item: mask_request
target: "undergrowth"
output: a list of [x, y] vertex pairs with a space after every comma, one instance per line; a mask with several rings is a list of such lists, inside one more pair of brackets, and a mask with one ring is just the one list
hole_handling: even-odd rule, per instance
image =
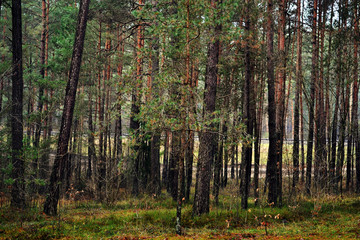
[[183, 207], [182, 222], [184, 233], [182, 237], [175, 235], [175, 229], [176, 204], [168, 195], [164, 194], [156, 199], [146, 196], [137, 199], [129, 198], [110, 205], [100, 204], [93, 201], [80, 201], [75, 203], [70, 201], [63, 201], [60, 207], [58, 216], [50, 217], [43, 214], [40, 207], [34, 206], [23, 211], [16, 210], [9, 207], [0, 208], [0, 239], [116, 239], [200, 239], [242, 239], [247, 238], [266, 239], [270, 238], [285, 239], [354, 239], [360, 237], [360, 198], [356, 196], [338, 197], [324, 196], [320, 199], [310, 199], [302, 197], [294, 204], [285, 205], [280, 208], [272, 207], [265, 203], [261, 203], [257, 207], [251, 200], [249, 209], [245, 210], [240, 209], [240, 198], [233, 196], [221, 196], [219, 206], [211, 205], [210, 213], [200, 216], [192, 216], [192, 203], [185, 203]]

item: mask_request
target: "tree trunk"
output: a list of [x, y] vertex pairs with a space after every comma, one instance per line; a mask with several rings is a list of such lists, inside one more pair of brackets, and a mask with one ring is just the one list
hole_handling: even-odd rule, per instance
[[105, 179], [104, 183], [105, 193], [105, 201], [108, 202], [113, 201], [110, 197], [112, 190], [113, 183], [114, 177], [113, 179], [114, 174], [113, 170], [114, 170], [113, 162], [111, 158], [111, 125], [109, 113], [110, 97], [110, 82], [112, 74], [111, 73], [111, 60], [110, 56], [111, 46], [110, 31], [111, 27], [109, 23], [107, 26], [107, 38], [105, 43], [106, 59], [104, 67], [104, 105], [105, 103], [104, 113], [105, 117], [104, 122], [104, 145], [105, 175], [104, 179]]
[[168, 176], [169, 172], [169, 150], [170, 146], [169, 142], [170, 132], [167, 130], [165, 130], [164, 150], [163, 164], [162, 179], [162, 185], [166, 187], [167, 190], [169, 186]]
[[[222, 162], [223, 156], [224, 142], [223, 138], [224, 134], [219, 135], [221, 136], [216, 136], [215, 142], [215, 144], [216, 142], [214, 156], [215, 154], [214, 165], [213, 193], [214, 197], [215, 203], [217, 206], [219, 202], [219, 192], [222, 180], [221, 179], [221, 170], [223, 165]], [[225, 132], [224, 131], [225, 125], [225, 120], [222, 120], [218, 127], [219, 131]]]
[[123, 154], [122, 141], [122, 94], [121, 89], [123, 84], [122, 80], [123, 68], [123, 63], [124, 51], [125, 51], [124, 47], [123, 30], [118, 25], [118, 34], [117, 38], [118, 42], [118, 50], [119, 62], [117, 68], [117, 73], [120, 78], [119, 87], [117, 94], [117, 99], [118, 101], [116, 105], [117, 115], [118, 113], [115, 128], [115, 138], [114, 149], [116, 162], [116, 167], [119, 168], [119, 163], [121, 162]]
[[332, 153], [331, 154], [331, 158], [329, 162], [329, 172], [330, 184], [334, 192], [336, 191], [336, 176], [335, 171], [336, 153], [337, 139], [338, 119], [339, 100], [340, 92], [340, 81], [339, 78], [336, 84], [336, 88], [335, 103], [333, 119], [332, 124], [332, 131], [331, 135], [332, 135], [331, 145], [332, 145], [331, 149]]
[[309, 121], [308, 140], [306, 166], [307, 164], [306, 171], [306, 190], [307, 194], [310, 194], [311, 188], [312, 169], [313, 149], [314, 127], [314, 114], [315, 94], [317, 78], [317, 61], [318, 63], [317, 53], [318, 49], [317, 42], [317, 0], [314, 0], [313, 12], [312, 35], [312, 61], [311, 84], [310, 90], [309, 109]]
[[194, 147], [195, 139], [194, 131], [190, 130], [187, 135], [188, 135], [187, 139], [186, 152], [185, 158], [186, 162], [186, 178], [185, 197], [185, 201], [189, 201], [190, 199], [190, 193], [192, 182], [193, 163], [194, 155]]
[[294, 170], [292, 188], [293, 186], [293, 193], [297, 193], [295, 189], [299, 180], [299, 124], [299, 109], [300, 91], [301, 85], [300, 85], [302, 74], [302, 57], [301, 34], [301, 0], [297, 0], [297, 51], [296, 74], [295, 98], [294, 109], [294, 132], [293, 155], [293, 166]]
[[[344, 88], [342, 88], [340, 98], [340, 119], [338, 147], [336, 166], [336, 189], [339, 190], [342, 195], [343, 185], [343, 170], [345, 154], [345, 139], [346, 123], [348, 112], [347, 100], [348, 98], [346, 95], [348, 91], [346, 90], [346, 94]], [[342, 80], [342, 83], [344, 83], [344, 80]]]
[[96, 166], [96, 161], [95, 142], [94, 133], [93, 118], [92, 99], [91, 89], [89, 95], [89, 96], [89, 108], [88, 125], [89, 129], [88, 136], [88, 160], [87, 175], [87, 179], [89, 180], [92, 178], [93, 174], [92, 166]]
[[[328, 188], [330, 191], [333, 187], [332, 185], [334, 177], [334, 169], [331, 169], [330, 163], [333, 161], [332, 158], [332, 151], [334, 150], [332, 147], [332, 130], [331, 126], [330, 97], [330, 72], [332, 68], [331, 64], [332, 48], [332, 36], [333, 28], [332, 30], [334, 10], [333, 12], [334, 3], [332, 3], [331, 6], [330, 26], [329, 30], [329, 34], [328, 45], [329, 45], [328, 50], [327, 63], [326, 61], [327, 66], [326, 85], [326, 114], [327, 124], [326, 122], [327, 128], [327, 141], [328, 149], [327, 147], [328, 155], [328, 173], [329, 171], [328, 178]], [[336, 148], [335, 150], [335, 155], [336, 153]], [[334, 115], [335, 117], [335, 112]]]
[[279, 61], [278, 80], [276, 84], [277, 86], [277, 91], [275, 90], [277, 106], [276, 113], [276, 123], [277, 139], [276, 143], [277, 153], [277, 168], [276, 172], [277, 176], [277, 186], [278, 204], [281, 205], [282, 203], [282, 164], [283, 144], [285, 120], [286, 109], [285, 102], [285, 96], [286, 74], [286, 61], [285, 38], [286, 23], [287, 5], [287, 0], [281, 0], [279, 7], [280, 14], [279, 25]]
[[[200, 215], [209, 212], [210, 196], [210, 189], [211, 167], [214, 156], [214, 152], [215, 134], [211, 132], [213, 125], [212, 123], [205, 128], [210, 128], [200, 133], [200, 143], [199, 150], [198, 169], [196, 188], [196, 195], [194, 200], [193, 213], [196, 215]], [[219, 38], [221, 31], [221, 25], [217, 24], [213, 30], [213, 41], [210, 42], [208, 47], [207, 64], [207, 68], [205, 82], [204, 105], [205, 105], [203, 114], [205, 118], [213, 119], [212, 115], [215, 110], [216, 93], [217, 85], [217, 80], [219, 57], [220, 42]], [[216, 10], [217, 4], [221, 1], [215, 0], [211, 0], [212, 5]], [[217, 19], [217, 15], [215, 19]]]
[[359, 89], [358, 76], [358, 43], [359, 31], [357, 18], [358, 16], [358, 0], [355, 1], [354, 14], [354, 35], [355, 33], [354, 40], [354, 70], [353, 74], [354, 74], [353, 80], [354, 78], [353, 99], [353, 110], [352, 115], [353, 119], [352, 120], [354, 124], [353, 127], [354, 136], [354, 140], [356, 148], [356, 183], [355, 190], [358, 194], [360, 191], [360, 142], [358, 130], [358, 98], [357, 98]]
[[[43, 151], [40, 157], [39, 175], [40, 179], [44, 180], [44, 181], [48, 179], [49, 165], [49, 156], [51, 148], [51, 121], [52, 119], [51, 114], [53, 114], [49, 110], [49, 103], [51, 100], [52, 95], [51, 94], [51, 90], [49, 93], [49, 89], [45, 88], [44, 95], [45, 99], [44, 100], [44, 112], [45, 114], [43, 135], [44, 143]], [[45, 55], [44, 78], [46, 79], [48, 76], [48, 67], [47, 69], [48, 63], [49, 41], [49, 9], [50, 5], [49, 0], [47, 0], [45, 7], [46, 10], [45, 15]], [[41, 186], [38, 193], [43, 194], [45, 191], [45, 186]]]
[[99, 90], [100, 88], [99, 95], [99, 110], [98, 108], [99, 113], [98, 118], [99, 116], [99, 153], [98, 164], [97, 168], [98, 168], [97, 174], [98, 172], [97, 179], [97, 196], [98, 200], [102, 201], [104, 197], [103, 194], [105, 188], [106, 166], [106, 152], [104, 149], [104, 144], [106, 141], [106, 134], [104, 137], [105, 121], [104, 117], [105, 111], [105, 91], [106, 93], [105, 84], [105, 71], [103, 71], [103, 75], [102, 84], [100, 79], [99, 86]]
[[[247, 0], [246, 2], [245, 27], [245, 35], [246, 39], [245, 44], [245, 78], [244, 91], [243, 95], [244, 99], [243, 114], [245, 121], [247, 138], [251, 139], [253, 136], [253, 122], [255, 119], [253, 105], [257, 103], [254, 102], [253, 85], [253, 75], [252, 77], [253, 69], [252, 58], [251, 54], [250, 43], [251, 26], [250, 19], [250, 11], [252, 3]], [[248, 207], [249, 188], [251, 177], [252, 150], [252, 142], [251, 140], [247, 143], [243, 145], [242, 174], [240, 186], [241, 201], [241, 205], [242, 209], [247, 209]]]
[[160, 168], [160, 136], [158, 133], [154, 133], [151, 139], [151, 165], [151, 177], [150, 179], [151, 183], [150, 192], [155, 196], [159, 196], [161, 193], [161, 189]]
[[12, 50], [13, 56], [12, 63], [13, 67], [12, 72], [12, 91], [11, 124], [11, 155], [13, 168], [11, 176], [14, 181], [11, 191], [11, 206], [18, 208], [25, 208], [26, 204], [25, 198], [24, 165], [24, 159], [22, 158], [23, 144], [23, 117], [22, 113], [23, 109], [23, 89], [22, 44], [22, 23], [21, 0], [12, 0]]
[[[42, 0], [42, 27], [40, 51], [40, 74], [43, 80], [45, 79], [45, 65], [46, 45], [46, 36], [47, 32], [46, 21], [46, 0]], [[44, 84], [40, 82], [39, 88], [38, 103], [37, 109], [38, 111], [37, 117], [35, 125], [35, 138], [34, 145], [37, 149], [39, 147], [42, 125], [41, 121], [42, 119], [42, 114], [44, 102]], [[34, 163], [35, 171], [36, 173], [37, 171], [37, 167], [38, 159], [35, 159]]]
[[[324, 47], [325, 23], [322, 23], [325, 19], [322, 19], [323, 7], [320, 2], [319, 11], [319, 16], [320, 40], [320, 48], [321, 52], [319, 62], [320, 65], [318, 70], [315, 71], [320, 73], [316, 73], [317, 80], [316, 89], [316, 112], [315, 123], [316, 129], [315, 128], [316, 135], [315, 140], [315, 148], [314, 171], [314, 182], [317, 190], [320, 190], [320, 188], [324, 188], [326, 184], [327, 167], [326, 160], [326, 126], [324, 106], [324, 94], [323, 63]], [[319, 57], [319, 46], [317, 46], [317, 56], [317, 60]]]
[[169, 186], [168, 191], [171, 195], [174, 201], [178, 200], [177, 199], [178, 187], [178, 173], [179, 175], [178, 165], [179, 161], [177, 160], [180, 158], [181, 152], [181, 135], [179, 131], [172, 132], [171, 146], [171, 150], [169, 162], [169, 167], [168, 178]]
[[[130, 123], [130, 129], [134, 137], [138, 139], [140, 124], [140, 122], [136, 119], [138, 114], [140, 113], [140, 90], [142, 82], [142, 64], [143, 60], [141, 55], [141, 50], [143, 47], [143, 27], [140, 23], [137, 29], [137, 38], [136, 61], [136, 72], [135, 87], [132, 92], [131, 108]], [[142, 154], [139, 145], [143, 140], [137, 139], [134, 148], [133, 146], [134, 154], [133, 166], [132, 172], [133, 170], [132, 189], [132, 194], [136, 197], [139, 193], [139, 179], [140, 175], [139, 170], [140, 159]], [[140, 7], [143, 3], [143, 0], [139, 0]]]
[[278, 191], [277, 183], [278, 183], [276, 174], [277, 170], [277, 152], [276, 145], [277, 147], [276, 122], [276, 115], [275, 92], [274, 65], [274, 58], [273, 41], [274, 31], [272, 14], [273, 14], [273, 0], [268, 0], [267, 9], [267, 66], [268, 88], [268, 115], [269, 137], [269, 146], [267, 166], [266, 175], [266, 179], [268, 186], [268, 202], [271, 204], [277, 205], [277, 200], [278, 196], [277, 189]]
[[[152, 132], [151, 143], [150, 164], [151, 168], [150, 179], [151, 179], [150, 188], [150, 193], [156, 196], [161, 195], [161, 188], [160, 165], [160, 144], [161, 130], [155, 129], [153, 134]], [[149, 79], [151, 80], [151, 85], [149, 86], [150, 94], [150, 98], [158, 98], [159, 94], [158, 79], [157, 79], [159, 72], [159, 38], [158, 34], [154, 34], [151, 44], [152, 49], [151, 58], [151, 74]], [[157, 0], [152, 0], [152, 11], [155, 15], [158, 11]], [[155, 27], [158, 26], [158, 22], [155, 20], [154, 25]]]
[[72, 58], [70, 68], [69, 76], [64, 103], [64, 107], [60, 130], [56, 157], [50, 178], [49, 193], [44, 205], [44, 213], [51, 215], [57, 215], [57, 206], [60, 194], [60, 189], [61, 183], [64, 172], [68, 154], [68, 144], [70, 136], [73, 115], [75, 103], [77, 86], [79, 78], [80, 69], [84, 43], [87, 22], [89, 9], [90, 0], [83, 0], [80, 4], [77, 27], [76, 32], [74, 45]]
[[[256, 207], [259, 203], [259, 182], [260, 162], [261, 148], [262, 126], [263, 117], [264, 99], [265, 90], [264, 92], [265, 82], [265, 80], [263, 72], [260, 75], [260, 89], [257, 89], [257, 92], [260, 92], [259, 96], [259, 100], [257, 108], [255, 126], [254, 125], [255, 138], [254, 147], [255, 151], [254, 156], [254, 201]], [[264, 62], [263, 60], [261, 64], [261, 69], [263, 69]], [[263, 37], [264, 39], [264, 34]]]
[[228, 160], [229, 156], [228, 143], [228, 122], [229, 121], [225, 120], [223, 128], [223, 150], [222, 148], [223, 155], [223, 159], [222, 157], [223, 163], [223, 173], [222, 177], [221, 186], [222, 188], [226, 188], [228, 179]]
[[[176, 202], [177, 200], [176, 228], [176, 232], [178, 235], [182, 235], [181, 218], [182, 204], [183, 198], [184, 170], [184, 155], [185, 149], [180, 149], [181, 154], [180, 155], [178, 159], [178, 170], [177, 189], [177, 197]], [[183, 130], [182, 129], [180, 139], [181, 137], [181, 147], [185, 146], [185, 130]]]
[[[339, 59], [339, 78], [341, 90], [340, 99], [340, 118], [338, 149], [336, 167], [336, 185], [342, 195], [343, 189], [343, 168], [345, 156], [345, 140], [346, 122], [348, 117], [350, 88], [348, 72], [346, 70], [347, 64], [343, 59], [347, 59], [348, 53], [346, 44], [345, 44], [339, 48], [342, 48], [342, 55], [343, 57]], [[344, 9], [347, 9], [348, 1], [340, 1], [341, 7], [339, 10], [340, 28], [339, 37], [347, 37], [347, 15], [344, 11]]]
[[[0, 79], [0, 114], [3, 108], [3, 97], [4, 83], [4, 79], [2, 76]], [[6, 26], [7, 25], [3, 24], [2, 37], [2, 41], [5, 42], [6, 36]], [[1, 62], [4, 62], [5, 60], [5, 56], [3, 53], [1, 57]], [[8, 20], [7, 19], [6, 12], [5, 10], [4, 21]], [[2, 0], [0, 0], [0, 10], [2, 6]], [[0, 20], [1, 18], [1, 10], [0, 12]], [[1, 118], [0, 116], [0, 120], [1, 122]]]
[[[359, 141], [358, 124], [358, 94], [359, 90], [358, 81], [358, 56], [357, 58], [358, 50], [358, 33], [359, 33], [357, 17], [358, 15], [358, 1], [355, 1], [354, 4], [354, 37], [353, 70], [353, 92], [352, 97], [353, 103], [352, 101], [351, 123], [351, 134], [355, 148], [355, 152], [356, 164], [358, 161], [358, 154], [357, 146]], [[352, 182], [352, 177], [353, 179], [352, 172], [352, 166], [351, 166], [348, 161], [347, 168], [347, 188], [349, 191], [349, 186]]]

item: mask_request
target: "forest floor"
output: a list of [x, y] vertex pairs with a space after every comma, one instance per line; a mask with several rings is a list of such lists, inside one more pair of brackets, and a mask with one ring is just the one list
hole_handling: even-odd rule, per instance
[[240, 199], [234, 195], [221, 196], [219, 206], [211, 206], [210, 213], [199, 217], [192, 217], [192, 203], [185, 203], [183, 207], [182, 221], [184, 236], [175, 235], [175, 226], [176, 204], [165, 192], [163, 195], [155, 199], [145, 195], [139, 199], [128, 198], [110, 205], [99, 204], [93, 201], [79, 200], [61, 200], [59, 207], [59, 215], [55, 217], [50, 217], [43, 214], [39, 203], [35, 204], [24, 211], [18, 211], [6, 206], [0, 207], [0, 239], [138, 239], [353, 239], [360, 238], [360, 196], [337, 197], [329, 196], [323, 196], [310, 199], [303, 196], [298, 196], [289, 203], [280, 208], [271, 207], [265, 203], [261, 203], [255, 208], [254, 202], [250, 202], [250, 208], [246, 210], [240, 210]]

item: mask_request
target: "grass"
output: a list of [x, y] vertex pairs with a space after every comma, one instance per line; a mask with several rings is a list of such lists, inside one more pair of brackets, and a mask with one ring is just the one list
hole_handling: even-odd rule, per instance
[[59, 216], [51, 217], [44, 215], [39, 208], [34, 207], [25, 211], [17, 211], [8, 207], [0, 208], [0, 239], [151, 239], [241, 239], [245, 238], [270, 239], [352, 239], [360, 238], [360, 198], [356, 196], [349, 196], [342, 198], [337, 198], [329, 196], [323, 197], [316, 200], [299, 196], [296, 204], [284, 206], [280, 208], [273, 208], [264, 204], [256, 208], [251, 200], [249, 210], [241, 210], [238, 196], [225, 195], [220, 198], [220, 204], [216, 206], [212, 205], [210, 213], [202, 216], [192, 216], [192, 207], [191, 203], [184, 204], [182, 220], [185, 235], [181, 237], [175, 234], [175, 225], [176, 205], [165, 193], [161, 197], [154, 199], [147, 196], [137, 199], [129, 198], [108, 206], [91, 201], [82, 201], [78, 202], [64, 201], [60, 207]]

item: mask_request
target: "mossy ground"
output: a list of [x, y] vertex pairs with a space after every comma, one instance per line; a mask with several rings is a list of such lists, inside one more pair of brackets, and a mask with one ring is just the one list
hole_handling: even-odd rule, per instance
[[228, 195], [221, 198], [218, 206], [212, 205], [210, 213], [199, 217], [192, 217], [192, 203], [184, 203], [182, 219], [184, 236], [175, 235], [175, 225], [176, 205], [166, 193], [156, 199], [146, 196], [137, 199], [129, 198], [110, 205], [99, 204], [93, 201], [61, 201], [58, 217], [50, 217], [43, 214], [40, 207], [35, 206], [24, 211], [18, 211], [5, 206], [0, 209], [0, 239], [152, 239], [353, 239], [360, 238], [360, 196], [334, 197], [326, 196], [310, 199], [299, 195], [292, 203], [279, 208], [271, 207], [264, 203], [259, 206], [255, 207], [254, 202], [250, 202], [250, 208], [246, 210], [240, 210], [240, 199], [236, 196]]

